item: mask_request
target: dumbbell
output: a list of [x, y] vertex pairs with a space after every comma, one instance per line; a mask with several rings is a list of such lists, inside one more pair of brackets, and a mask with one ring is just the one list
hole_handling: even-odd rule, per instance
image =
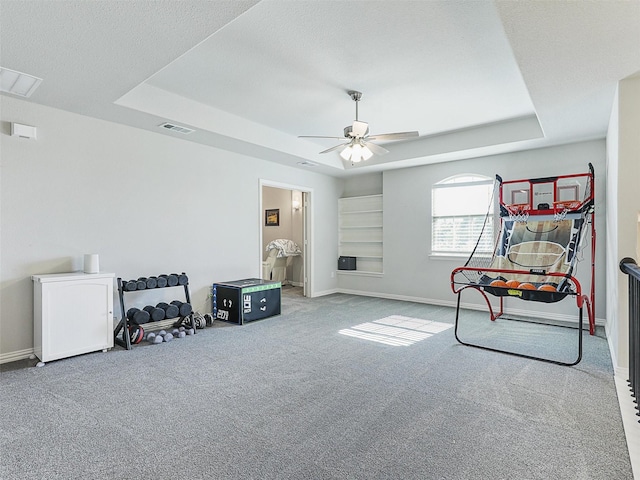
[[175, 305], [179, 310], [179, 316], [184, 317], [188, 316], [193, 311], [192, 306], [188, 303], [184, 303], [178, 300], [171, 301], [171, 305]]
[[155, 277], [150, 277], [146, 278], [146, 288], [148, 289], [152, 289], [157, 287], [157, 278]]
[[128, 280], [130, 281], [125, 281], [122, 283], [124, 291], [128, 292], [137, 290], [137, 281], [135, 280]]
[[180, 286], [187, 285], [188, 283], [188, 278], [186, 274], [182, 273], [183, 274], [171, 274], [174, 275], [178, 278], [178, 285], [182, 285]]
[[176, 274], [172, 274], [168, 275], [164, 274], [159, 276], [162, 277], [166, 278], [167, 284], [167, 286], [171, 287], [179, 285], [178, 284], [178, 277]]
[[164, 310], [165, 314], [165, 318], [170, 319], [170, 318], [174, 318], [179, 316], [179, 309], [177, 306], [168, 304], [164, 302], [161, 302], [156, 305], [156, 307], [161, 309]]
[[136, 289], [139, 290], [143, 290], [147, 288], [146, 281], [147, 280], [146, 277], [140, 277], [136, 282]]
[[147, 323], [150, 319], [150, 315], [147, 311], [136, 308], [130, 308], [127, 312], [126, 317], [133, 323], [139, 325]]
[[151, 305], [147, 305], [149, 306], [145, 306], [143, 310], [149, 313], [151, 322], [152, 321], [160, 321], [164, 319], [165, 317], [165, 311], [161, 308], [155, 307]]
[[162, 288], [167, 287], [167, 280], [166, 275], [161, 275], [156, 278], [158, 288]]

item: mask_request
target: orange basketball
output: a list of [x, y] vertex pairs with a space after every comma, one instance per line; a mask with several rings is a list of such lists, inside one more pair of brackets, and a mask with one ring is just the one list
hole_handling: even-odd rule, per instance
[[538, 290], [543, 291], [553, 292], [557, 292], [557, 289], [555, 285], [549, 284], [543, 284], [538, 287]]
[[490, 284], [490, 286], [495, 287], [506, 288], [507, 286], [506, 282], [502, 281], [504, 280], [497, 279], [495, 280], [493, 280]]
[[516, 280], [510, 280], [506, 282], [506, 286], [509, 288], [513, 289], [517, 289], [520, 285], [520, 282]]
[[533, 284], [529, 283], [521, 283], [518, 288], [522, 290], [536, 290], [536, 288]]

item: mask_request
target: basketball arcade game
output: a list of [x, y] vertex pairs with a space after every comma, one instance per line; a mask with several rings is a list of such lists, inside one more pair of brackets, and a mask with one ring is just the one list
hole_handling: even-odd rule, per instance
[[[496, 174], [496, 187], [499, 193], [499, 207], [500, 228], [492, 254], [476, 251], [487, 235], [492, 235], [486, 227], [492, 214], [488, 213], [476, 247], [463, 267], [455, 268], [451, 274], [451, 287], [457, 298], [455, 329], [456, 340], [464, 345], [567, 366], [579, 364], [582, 355], [583, 307], [587, 310], [590, 335], [595, 334], [595, 252], [596, 236], [594, 220], [594, 167], [589, 163], [589, 173], [523, 180], [504, 181]], [[461, 293], [469, 288], [484, 296], [492, 322], [504, 315], [504, 297], [510, 297], [526, 301], [554, 303], [573, 296], [579, 311], [578, 328], [578, 353], [575, 361], [565, 362], [462, 341], [458, 334]], [[590, 287], [587, 294], [574, 274], [581, 252], [589, 234], [591, 247]], [[495, 313], [488, 295], [498, 297], [499, 306]]]

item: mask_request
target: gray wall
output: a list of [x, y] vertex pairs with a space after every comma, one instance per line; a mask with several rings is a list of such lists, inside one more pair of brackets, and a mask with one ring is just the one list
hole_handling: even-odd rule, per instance
[[365, 174], [350, 178], [345, 182], [342, 197], [349, 197], [382, 194], [383, 192], [383, 172], [378, 172], [376, 173]]
[[[478, 173], [490, 176], [498, 173], [507, 179], [585, 172], [589, 161], [596, 167], [597, 181], [596, 227], [604, 233], [605, 203], [605, 141], [593, 141], [550, 148], [357, 176], [344, 181], [300, 169], [290, 168], [171, 137], [72, 114], [2, 96], [0, 146], [1, 157], [0, 362], [25, 356], [32, 347], [32, 275], [81, 270], [83, 253], [100, 253], [102, 271], [111, 271], [124, 278], [174, 271], [186, 271], [190, 276], [194, 307], [202, 311], [210, 310], [209, 289], [214, 281], [261, 276], [262, 245], [258, 244], [265, 214], [260, 208], [260, 180], [307, 187], [311, 192], [311, 289], [314, 296], [339, 290], [450, 305], [456, 300], [449, 287], [449, 274], [460, 260], [430, 258], [431, 185], [458, 173]], [[337, 254], [337, 197], [384, 193], [384, 273], [383, 277], [335, 276]], [[575, 305], [565, 302], [548, 306], [513, 300], [506, 307], [515, 310], [539, 310], [548, 315], [575, 317]], [[597, 318], [604, 319], [604, 234], [598, 236]], [[38, 126], [38, 140], [27, 140], [8, 136], [8, 121]], [[589, 269], [585, 261], [578, 267], [581, 281]], [[483, 305], [470, 294], [465, 299], [469, 304]]]
[[[430, 257], [431, 221], [431, 188], [436, 183], [455, 174], [475, 173], [493, 177], [498, 173], [506, 180], [588, 172], [588, 163], [592, 162], [596, 171], [596, 228], [604, 232], [605, 196], [605, 142], [601, 140], [548, 148], [383, 172], [384, 214], [384, 274], [380, 277], [349, 275], [339, 275], [339, 288], [343, 291], [449, 305], [454, 305], [455, 298], [450, 287], [450, 273], [454, 268], [462, 265], [466, 259]], [[545, 316], [562, 320], [577, 319], [576, 303], [566, 301], [551, 305], [507, 299], [506, 306], [512, 313], [542, 312]], [[604, 235], [598, 238], [596, 317], [603, 319], [605, 310], [604, 277]], [[584, 288], [588, 288], [589, 262], [585, 261], [579, 265], [578, 276]], [[463, 302], [470, 306], [483, 306], [482, 297], [471, 292], [463, 296]], [[358, 178], [346, 180], [345, 192], [357, 191]]]
[[[28, 354], [33, 345], [32, 275], [81, 270], [83, 253], [100, 253], [101, 270], [126, 278], [181, 271], [189, 273], [194, 307], [202, 312], [210, 310], [210, 290], [212, 282], [261, 276], [260, 233], [264, 212], [260, 211], [260, 180], [306, 186], [313, 192], [311, 222], [322, 221], [322, 228], [312, 228], [312, 296], [334, 291], [338, 283], [332, 275], [337, 254], [337, 200], [343, 189], [341, 180], [300, 169], [291, 168], [171, 137], [82, 116], [2, 96], [0, 147], [1, 157], [0, 362], [20, 358]], [[38, 140], [27, 140], [9, 136], [9, 121], [37, 126]]]

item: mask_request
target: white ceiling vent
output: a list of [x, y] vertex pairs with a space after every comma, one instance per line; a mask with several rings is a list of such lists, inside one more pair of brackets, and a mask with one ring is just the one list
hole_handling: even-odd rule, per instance
[[185, 127], [169, 123], [164, 123], [159, 126], [163, 128], [179, 133], [184, 134], [189, 134], [194, 132], [196, 130]]
[[30, 97], [42, 81], [42, 79], [31, 75], [5, 68], [0, 67], [0, 91], [6, 92], [12, 94], [27, 98]]

